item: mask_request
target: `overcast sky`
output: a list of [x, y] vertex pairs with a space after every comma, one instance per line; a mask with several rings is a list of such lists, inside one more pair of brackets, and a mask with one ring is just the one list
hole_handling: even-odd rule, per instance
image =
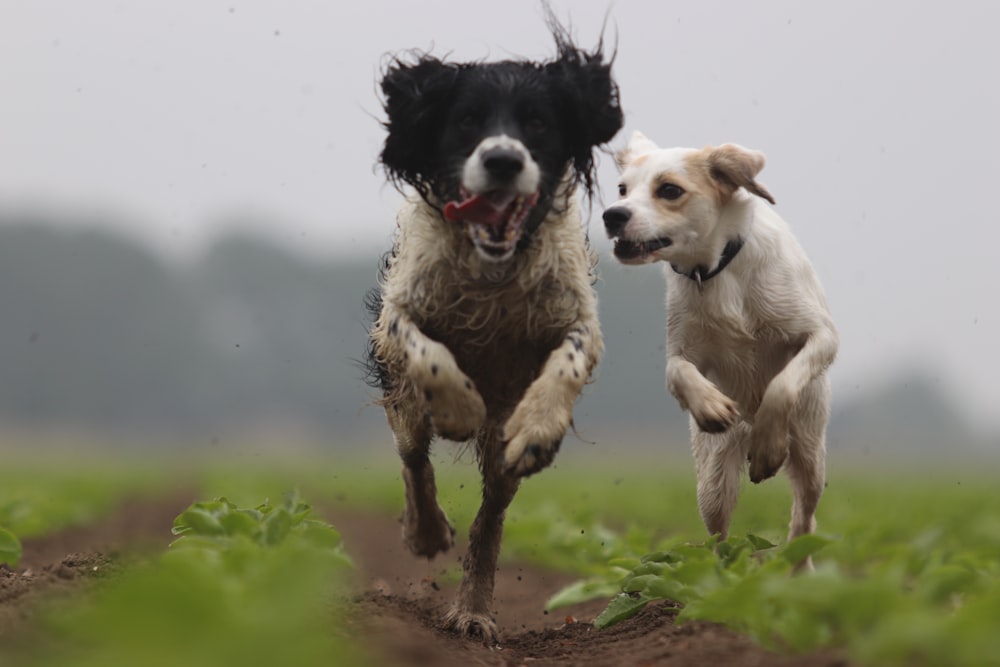
[[[1000, 298], [1000, 223], [996, 201], [1000, 168], [1000, 47], [996, 36], [1000, 3], [989, 1], [687, 2], [620, 0], [616, 3], [553, 1], [558, 16], [570, 19], [579, 44], [593, 46], [609, 11], [607, 38], [619, 44], [615, 72], [621, 87], [627, 127], [611, 144], [618, 147], [637, 128], [663, 146], [736, 142], [766, 152], [769, 163], [761, 176], [821, 274], [842, 338], [842, 352], [833, 373], [836, 387], [845, 392], [909, 368], [928, 369], [978, 422], [1000, 425]], [[191, 255], [234, 220], [311, 254], [373, 258], [390, 242], [399, 197], [374, 167], [382, 136], [376, 86], [385, 54], [416, 47], [458, 59], [550, 56], [553, 48], [537, 0], [285, 1], [0, 0], [0, 206], [112, 213], [131, 234], [174, 256]], [[616, 174], [611, 159], [603, 159], [599, 184], [608, 202], [615, 197]], [[616, 267], [601, 240], [606, 280], [630, 280], [629, 272]], [[604, 239], [597, 214], [591, 235]]]

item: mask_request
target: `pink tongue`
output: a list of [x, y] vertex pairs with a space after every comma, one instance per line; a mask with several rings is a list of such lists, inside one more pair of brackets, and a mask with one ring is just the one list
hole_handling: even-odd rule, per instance
[[499, 206], [488, 197], [481, 195], [475, 195], [461, 202], [447, 202], [444, 208], [444, 216], [451, 221], [467, 221], [483, 225], [495, 227], [503, 223], [506, 206]]

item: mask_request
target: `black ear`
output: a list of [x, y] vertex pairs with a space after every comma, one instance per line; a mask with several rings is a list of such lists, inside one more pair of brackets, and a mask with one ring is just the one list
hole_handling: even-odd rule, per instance
[[577, 113], [576, 121], [592, 147], [609, 142], [623, 126], [623, 115], [620, 105], [618, 88], [611, 75], [611, 66], [600, 62], [599, 58], [592, 60], [588, 57], [588, 61], [577, 66], [568, 68], [568, 76], [567, 82], [571, 87], [571, 91], [576, 93], [574, 103]]
[[435, 148], [441, 129], [444, 113], [458, 70], [457, 66], [445, 63], [424, 53], [418, 56], [415, 62], [407, 63], [396, 57], [387, 67], [380, 84], [384, 99], [383, 105], [388, 119], [383, 123], [388, 132], [380, 158], [388, 176], [398, 187], [401, 182], [409, 183], [426, 196], [427, 176], [434, 171]]
[[602, 41], [593, 51], [587, 52], [575, 46], [568, 32], [549, 11], [547, 19], [557, 46], [557, 58], [545, 65], [545, 69], [558, 92], [561, 118], [566, 126], [566, 134], [577, 174], [589, 193], [592, 191], [594, 178], [593, 148], [611, 140], [623, 125], [623, 114], [620, 104], [618, 87], [611, 74], [613, 58], [605, 62]]

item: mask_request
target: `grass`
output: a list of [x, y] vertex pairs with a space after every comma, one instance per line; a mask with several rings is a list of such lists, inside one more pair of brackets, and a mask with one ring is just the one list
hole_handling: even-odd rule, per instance
[[66, 527], [90, 523], [103, 516], [120, 503], [123, 498], [157, 494], [165, 488], [166, 480], [162, 470], [104, 462], [69, 466], [45, 464], [34, 461], [13, 460], [0, 467], [0, 564], [17, 565], [22, 555], [21, 540], [47, 534]]
[[[600, 465], [559, 464], [542, 475], [525, 480], [508, 514], [502, 557], [576, 573], [581, 581], [551, 604], [596, 596], [615, 600], [604, 620], [611, 623], [650, 600], [668, 596], [686, 603], [677, 620], [708, 619], [726, 624], [767, 646], [792, 652], [837, 647], [861, 665], [971, 665], [1000, 663], [1000, 635], [995, 631], [1000, 612], [1000, 500], [988, 467], [929, 468], [906, 471], [832, 469], [818, 516], [820, 539], [804, 546], [784, 543], [790, 500], [788, 486], [782, 477], [759, 486], [745, 484], [726, 546], [707, 541], [695, 504], [694, 479], [689, 460], [659, 460], [605, 462]], [[127, 579], [152, 577], [147, 589], [112, 586], [108, 594], [122, 610], [153, 598], [177, 617], [201, 619], [194, 629], [162, 619], [146, 622], [137, 632], [144, 646], [156, 645], [158, 633], [181, 646], [198, 647], [207, 635], [240, 635], [235, 625], [260, 603], [255, 622], [274, 631], [250, 633], [275, 640], [304, 634], [297, 644], [308, 648], [298, 664], [311, 664], [307, 657], [351, 650], [308, 619], [323, 616], [321, 598], [281, 594], [270, 577], [283, 576], [289, 589], [306, 593], [331, 590], [328, 570], [310, 567], [307, 552], [291, 554], [259, 544], [241, 552], [245, 567], [236, 574], [172, 562], [178, 555], [169, 553], [144, 574], [129, 574]], [[205, 499], [227, 496], [238, 507], [253, 507], [265, 498], [278, 503], [286, 490], [299, 489], [319, 507], [333, 506], [398, 515], [404, 503], [398, 464], [390, 459], [378, 461], [340, 460], [236, 462], [191, 465], [193, 485]], [[17, 535], [41, 534], [69, 523], [89, 520], [140, 489], [162, 489], [166, 476], [150, 467], [104, 471], [14, 467], [0, 472], [0, 515]], [[436, 458], [440, 501], [460, 532], [466, 532], [479, 503], [478, 474], [473, 463]], [[101, 627], [126, 627], [137, 620], [127, 612], [102, 611], [104, 602], [92, 608], [85, 623], [76, 610], [51, 626], [60, 634], [75, 626], [98, 638]], [[789, 549], [815, 549], [816, 573], [790, 577]], [[199, 613], [179, 613], [179, 592], [206, 605]], [[158, 568], [186, 585], [175, 591], [151, 574]], [[212, 549], [183, 556], [194, 561], [218, 561]], [[279, 564], [290, 558], [307, 565], [290, 569]], [[245, 597], [251, 588], [267, 594], [262, 598]], [[228, 664], [218, 654], [200, 649], [220, 664]], [[186, 664], [209, 664], [184, 656]]]

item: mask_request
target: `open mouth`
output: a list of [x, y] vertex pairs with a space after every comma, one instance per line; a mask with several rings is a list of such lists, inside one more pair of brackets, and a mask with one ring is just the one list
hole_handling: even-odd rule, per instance
[[444, 208], [445, 219], [452, 221], [465, 222], [471, 239], [475, 245], [485, 256], [495, 259], [505, 259], [512, 254], [522, 234], [522, 224], [539, 199], [538, 191], [528, 195], [520, 195], [515, 192], [504, 190], [495, 190], [474, 194], [470, 193], [463, 188], [461, 192], [462, 201], [449, 201]]
[[663, 248], [669, 247], [672, 243], [671, 239], [666, 237], [662, 237], [645, 241], [635, 241], [619, 238], [615, 240], [614, 248], [613, 252], [616, 258], [622, 261], [641, 261], [647, 258], [651, 254]]

